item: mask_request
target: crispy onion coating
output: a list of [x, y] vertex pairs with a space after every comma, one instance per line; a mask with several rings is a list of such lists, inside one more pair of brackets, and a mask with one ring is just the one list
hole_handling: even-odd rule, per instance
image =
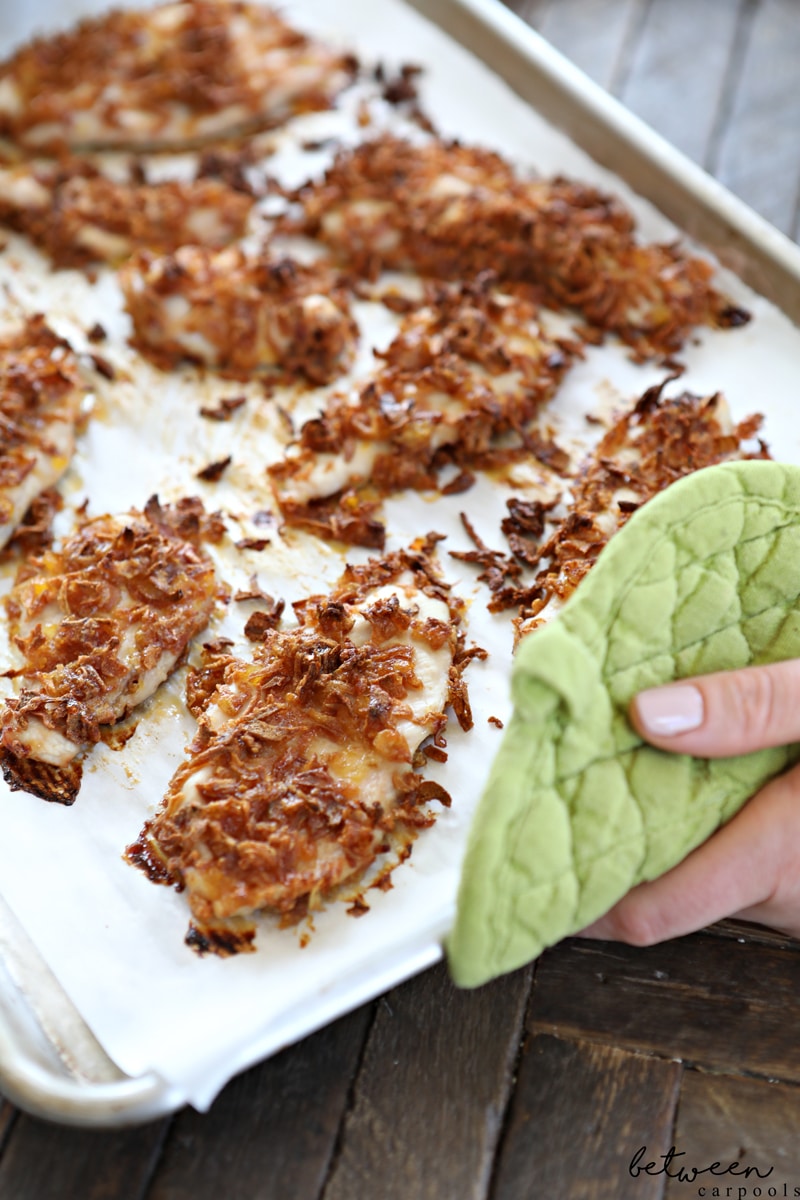
[[[502, 523], [512, 553], [492, 550], [479, 539], [466, 513], [461, 517], [477, 548], [469, 552], [450, 552], [455, 558], [477, 564], [491, 592], [490, 611], [517, 608], [517, 641], [556, 614], [591, 568], [604, 546], [636, 509], [679, 478], [705, 467], [740, 457], [769, 457], [763, 442], [754, 454], [749, 454], [744, 444], [755, 436], [763, 418], [754, 414], [734, 426], [722, 396], [700, 397], [687, 392], [673, 398], [662, 395], [666, 382], [647, 390], [631, 410], [615, 421], [580, 469], [563, 517], [550, 516], [556, 505], [514, 498], [508, 502], [509, 515]], [[537, 570], [532, 582], [525, 581], [523, 567]], [[545, 537], [548, 520], [552, 531]]]
[[680, 348], [694, 325], [725, 327], [744, 323], [750, 318], [713, 289], [711, 265], [673, 245], [644, 244], [636, 240], [633, 218], [618, 199], [590, 186], [563, 178], [523, 180], [502, 157], [487, 150], [434, 140], [419, 146], [388, 135], [340, 153], [322, 180], [302, 187], [297, 195], [303, 211], [300, 228], [326, 242], [344, 263], [371, 278], [385, 268], [412, 269], [425, 276], [463, 280], [491, 268], [503, 279], [537, 284], [548, 304], [577, 309], [595, 330], [615, 332], [639, 359], [669, 355]]
[[215, 253], [198, 246], [184, 246], [172, 255], [160, 257], [141, 251], [122, 267], [120, 279], [134, 326], [134, 345], [155, 364], [168, 370], [183, 359], [198, 362], [236, 378], [245, 378], [258, 371], [274, 367], [317, 384], [327, 383], [345, 371], [352, 360], [358, 335], [346, 294], [325, 264], [304, 265], [292, 259], [249, 255], [235, 246]]
[[201, 728], [160, 809], [129, 854], [155, 877], [184, 886], [205, 947], [220, 949], [219, 929], [212, 938], [207, 930], [262, 908], [297, 917], [345, 881], [363, 874], [401, 828], [412, 831], [432, 821], [425, 805], [432, 797], [450, 803], [442, 789], [424, 781], [414, 768], [416, 745], [443, 730], [451, 673], [459, 644], [460, 605], [451, 599], [429, 560], [435, 536], [412, 548], [348, 570], [330, 594], [298, 603], [296, 628], [268, 630], [248, 663], [213, 647], [204, 666], [190, 677], [189, 702]]
[[540, 327], [537, 307], [526, 299], [497, 292], [492, 276], [483, 276], [473, 286], [434, 288], [425, 305], [405, 318], [396, 339], [380, 356], [384, 364], [355, 397], [333, 396], [320, 416], [307, 422], [284, 460], [268, 469], [285, 521], [325, 536], [374, 547], [383, 546], [384, 528], [374, 515], [377, 497], [406, 488], [437, 488], [440, 469], [448, 463], [463, 468], [448, 490], [465, 490], [473, 480], [469, 468], [494, 467], [520, 451], [546, 455], [544, 440], [534, 432], [533, 422], [552, 395], [573, 358], [574, 347], [550, 339]]
[[64, 33], [33, 39], [0, 65], [0, 135], [30, 152], [60, 152], [67, 148], [179, 148], [229, 134], [277, 124], [296, 113], [327, 107], [353, 74], [354, 60], [299, 33], [266, 6], [234, 0], [178, 0], [143, 11], [119, 10], [85, 19]]
[[81, 420], [81, 408], [85, 390], [76, 357], [68, 343], [49, 328], [42, 315], [27, 318], [0, 337], [0, 546], [5, 544], [22, 521], [28, 508], [40, 494], [57, 481], [67, 468], [74, 452], [76, 432]]
[[206, 515], [195, 499], [162, 507], [154, 497], [143, 512], [85, 520], [59, 550], [47, 551], [24, 562], [6, 604], [11, 639], [25, 665], [9, 674], [20, 681], [18, 696], [7, 701], [0, 717], [0, 740], [4, 772], [12, 786], [25, 786], [25, 764], [30, 760], [66, 769], [81, 750], [99, 741], [102, 727], [115, 723], [148, 697], [175, 668], [191, 639], [206, 626], [216, 601], [217, 585], [213, 565], [201, 545], [203, 537], [219, 537], [219, 525]]
[[254, 197], [215, 178], [201, 178], [187, 182], [169, 180], [156, 183], [121, 182], [107, 178], [90, 165], [78, 160], [56, 167], [22, 164], [0, 170], [0, 221], [30, 237], [58, 267], [82, 267], [95, 262], [119, 263], [141, 248], [166, 254], [189, 242], [219, 249], [242, 237]]

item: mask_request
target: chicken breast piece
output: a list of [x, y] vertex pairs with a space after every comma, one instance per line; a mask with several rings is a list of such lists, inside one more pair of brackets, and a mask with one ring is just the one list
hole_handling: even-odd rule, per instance
[[347, 369], [353, 359], [359, 331], [350, 313], [347, 297], [331, 271], [322, 264], [305, 265], [288, 258], [249, 255], [236, 246], [215, 253], [197, 246], [184, 246], [173, 255], [160, 257], [139, 252], [120, 271], [121, 282], [134, 327], [133, 345], [156, 364], [166, 370], [187, 359], [240, 379], [272, 367], [300, 375], [318, 385], [329, 382]]
[[61, 152], [65, 149], [177, 149], [235, 133], [278, 124], [297, 113], [327, 107], [353, 75], [353, 59], [298, 32], [267, 6], [233, 0], [178, 0], [142, 10], [116, 10], [85, 19], [66, 32], [34, 39], [0, 65], [0, 134], [29, 152]]
[[349, 570], [328, 596], [315, 596], [297, 606], [299, 626], [269, 632], [250, 663], [226, 656], [211, 660], [190, 685], [190, 702], [199, 719], [199, 732], [171, 784], [161, 810], [146, 827], [131, 856], [155, 876], [184, 887], [196, 927], [190, 939], [201, 948], [225, 952], [243, 948], [235, 920], [262, 909], [297, 918], [346, 881], [362, 876], [401, 826], [410, 830], [431, 823], [423, 803], [432, 798], [449, 800], [438, 785], [426, 783], [413, 767], [418, 744], [444, 729], [460, 610], [430, 566], [427, 543], [403, 552]]
[[423, 306], [405, 318], [374, 377], [353, 396], [333, 396], [320, 416], [306, 423], [284, 460], [268, 469], [285, 522], [349, 542], [380, 547], [383, 543], [384, 527], [371, 517], [376, 505], [364, 497], [364, 485], [369, 485], [372, 495], [384, 495], [406, 488], [436, 488], [440, 467], [452, 463], [463, 469], [455, 490], [470, 485], [469, 468], [495, 465], [522, 447], [545, 458], [558, 452], [534, 431], [533, 421], [553, 394], [573, 358], [574, 349], [547, 336], [540, 325], [536, 306], [526, 299], [498, 292], [489, 276], [468, 287], [435, 289]]
[[[488, 608], [496, 612], [517, 607], [520, 613], [514, 620], [518, 640], [558, 614], [613, 535], [625, 524], [632, 512], [682, 476], [731, 459], [769, 456], [764, 443], [748, 450], [759, 429], [762, 418], [754, 414], [735, 425], [722, 394], [702, 397], [688, 392], [672, 397], [663, 395], [667, 380], [647, 390], [632, 408], [614, 422], [582, 464], [564, 506], [515, 498], [508, 502], [509, 516], [501, 523], [512, 553], [495, 552], [482, 543], [466, 516], [462, 516], [476, 550], [450, 553], [457, 559], [479, 564], [492, 593]], [[524, 567], [536, 572], [530, 583], [523, 578]]]
[[15, 323], [0, 335], [0, 546], [5, 545], [19, 525], [32, 502], [63, 475], [73, 456], [87, 388], [82, 379], [77, 359], [68, 342], [54, 333], [40, 314]]
[[322, 180], [306, 185], [296, 194], [304, 212], [296, 227], [330, 245], [342, 262], [371, 278], [385, 268], [408, 269], [436, 278], [465, 279], [491, 268], [502, 279], [523, 280], [540, 286], [549, 305], [573, 307], [595, 328], [614, 332], [642, 359], [677, 351], [694, 325], [732, 326], [745, 323], [750, 317], [713, 289], [711, 265], [674, 245], [643, 244], [636, 239], [633, 218], [618, 199], [593, 187], [563, 179], [522, 179], [502, 157], [486, 150], [435, 140], [419, 146], [388, 135], [340, 153]]
[[217, 584], [213, 564], [199, 543], [205, 530], [217, 537], [220, 531], [206, 519], [199, 501], [191, 500], [162, 508], [154, 497], [144, 511], [85, 520], [58, 550], [47, 551], [24, 564], [6, 603], [11, 641], [25, 661], [23, 667], [10, 673], [18, 682], [18, 695], [7, 701], [0, 717], [0, 750], [7, 782], [49, 799], [75, 799], [64, 794], [65, 780], [76, 780], [75, 772], [58, 777], [82, 751], [99, 741], [102, 727], [114, 724], [151, 695], [177, 666], [191, 639], [207, 625], [217, 599]]
[[[565, 516], [541, 548], [543, 566], [537, 578], [539, 594], [523, 608], [516, 625], [518, 638], [558, 613], [612, 536], [623, 526], [633, 512], [674, 481], [697, 470], [729, 460], [750, 457], [742, 444], [754, 438], [762, 419], [755, 415], [734, 426], [726, 401], [719, 393], [707, 398], [688, 393], [665, 399], [659, 386], [645, 393], [635, 406], [609, 429], [581, 470]], [[763, 445], [758, 457], [769, 457]]]
[[54, 167], [42, 164], [22, 164], [0, 169], [0, 221], [30, 237], [59, 267], [82, 267], [95, 262], [120, 263], [140, 248], [166, 254], [189, 242], [219, 249], [243, 236], [254, 197], [217, 179], [203, 178], [188, 182], [166, 181], [156, 183], [120, 182], [107, 178], [85, 163], [74, 162]]

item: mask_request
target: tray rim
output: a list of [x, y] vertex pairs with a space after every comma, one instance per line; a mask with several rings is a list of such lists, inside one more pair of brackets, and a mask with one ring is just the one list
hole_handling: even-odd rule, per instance
[[[549, 122], [561, 129], [601, 166], [611, 170], [742, 279], [796, 322], [800, 322], [800, 247], [773, 226], [589, 78], [499, 0], [403, 0], [478, 58]], [[109, 1128], [154, 1120], [178, 1109], [185, 1101], [179, 1091], [152, 1073], [91, 1082], [37, 1060], [30, 1047], [20, 1044], [0, 1003], [0, 1090], [5, 1098], [33, 1116], [65, 1124], [95, 1128]], [[235, 1064], [229, 1078], [440, 961], [442, 943], [426, 934], [400, 948], [370, 979], [336, 989], [320, 1003], [317, 996], [313, 1017], [290, 1030], [272, 1029], [252, 1047], [246, 1061]], [[24, 990], [18, 987], [10, 999], [33, 1007]], [[38, 952], [29, 944], [25, 954], [39, 959]]]

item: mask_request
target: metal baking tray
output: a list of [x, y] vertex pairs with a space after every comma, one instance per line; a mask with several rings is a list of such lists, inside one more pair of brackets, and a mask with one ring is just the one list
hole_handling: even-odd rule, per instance
[[[564, 132], [601, 165], [615, 173], [794, 321], [800, 319], [800, 249], [611, 98], [496, 0], [406, 0], [412, 6], [486, 64], [543, 117]], [[74, 1125], [113, 1126], [154, 1119], [183, 1103], [179, 1092], [152, 1073], [134, 1079], [123, 1074], [106, 1054], [6, 904], [0, 898], [0, 1090], [18, 1106], [38, 1116]], [[246, 1061], [231, 1063], [231, 1075], [433, 964], [442, 954], [440, 943], [427, 937], [391, 952], [366, 982], [342, 983], [295, 1018], [290, 1029], [275, 1028], [248, 1052]]]

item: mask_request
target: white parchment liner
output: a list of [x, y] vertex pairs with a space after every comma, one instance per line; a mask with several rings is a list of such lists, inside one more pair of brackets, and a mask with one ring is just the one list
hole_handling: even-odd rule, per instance
[[[196, 1106], [205, 1108], [232, 1073], [282, 1043], [299, 1037], [349, 1004], [375, 993], [398, 976], [431, 963], [451, 917], [467, 827], [501, 733], [487, 718], [507, 719], [511, 644], [510, 614], [491, 617], [474, 569], [448, 558], [446, 550], [470, 548], [457, 514], [466, 508], [487, 543], [501, 549], [500, 521], [511, 486], [484, 478], [466, 495], [446, 498], [407, 493], [385, 505], [391, 549], [432, 528], [448, 535], [440, 554], [446, 577], [469, 603], [469, 634], [491, 654], [467, 673], [476, 726], [466, 735], [450, 720], [447, 764], [428, 769], [452, 794], [453, 804], [416, 842], [411, 859], [394, 873], [391, 892], [369, 891], [370, 913], [356, 921], [340, 903], [315, 916], [308, 946], [299, 945], [306, 926], [280, 931], [268, 917], [260, 922], [257, 953], [228, 960], [200, 959], [184, 945], [189, 910], [183, 896], [153, 884], [122, 860], [122, 852], [157, 806], [194, 727], [183, 706], [184, 673], [177, 674], [148, 706], [131, 741], [119, 752], [100, 746], [91, 755], [77, 803], [70, 810], [0, 787], [0, 890], [110, 1056], [132, 1076], [153, 1069]], [[80, 332], [100, 320], [110, 337], [99, 349], [119, 369], [118, 381], [98, 386], [95, 413], [62, 488], [71, 506], [88, 497], [91, 514], [142, 506], [153, 491], [168, 499], [191, 493], [231, 515], [229, 540], [217, 553], [221, 574], [236, 590], [255, 572], [264, 589], [289, 601], [327, 587], [341, 572], [345, 555], [302, 535], [282, 540], [275, 527], [257, 529], [246, 519], [259, 509], [274, 509], [263, 466], [281, 454], [286, 434], [275, 407], [280, 402], [301, 418], [319, 406], [321, 394], [264, 398], [260, 387], [201, 377], [191, 370], [166, 376], [137, 359], [125, 342], [129, 327], [112, 274], [102, 271], [93, 285], [77, 272], [55, 272], [20, 239], [12, 238], [0, 262], [6, 310], [45, 311], [56, 328], [85, 349]], [[301, 27], [331, 35], [368, 59], [423, 64], [422, 103], [443, 133], [502, 151], [521, 167], [566, 173], [612, 187], [632, 205], [647, 239], [671, 240], [675, 228], [541, 120], [481, 64], [398, 0], [298, 0], [285, 8]], [[800, 334], [779, 312], [725, 273], [722, 288], [755, 314], [749, 327], [730, 333], [700, 331], [681, 356], [689, 370], [670, 390], [724, 391], [735, 419], [760, 410], [775, 458], [800, 462]], [[662, 368], [635, 366], [618, 345], [590, 350], [568, 376], [548, 416], [562, 444], [587, 448], [598, 433], [583, 414], [621, 408], [664, 374]], [[355, 96], [337, 113], [305, 116], [278, 138], [283, 178], [296, 183], [326, 162], [324, 153], [297, 155], [299, 142], [345, 131], [355, 139]], [[0, 21], [3, 53], [12, 40], [105, 6], [97, 0], [41, 1]], [[366, 341], [355, 372], [370, 370], [370, 344], [386, 345], [396, 321], [382, 306], [362, 303], [356, 307]], [[228, 424], [203, 420], [197, 410], [221, 397], [244, 393], [251, 397]], [[242, 627], [253, 605], [233, 604], [211, 629], [244, 645]], [[198, 484], [195, 471], [230, 453], [234, 462], [219, 485]], [[233, 541], [252, 534], [271, 536], [271, 546], [260, 552], [234, 550]], [[399, 124], [386, 105], [376, 105], [376, 120]]]

